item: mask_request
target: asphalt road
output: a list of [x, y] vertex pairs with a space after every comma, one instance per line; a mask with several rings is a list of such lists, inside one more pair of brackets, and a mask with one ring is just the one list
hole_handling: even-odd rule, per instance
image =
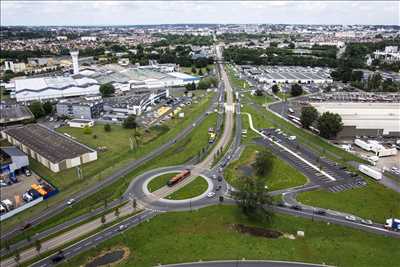
[[[132, 161], [111, 175], [100, 181], [94, 185], [77, 193], [69, 198], [74, 198], [76, 202], [78, 202], [93, 194], [116, 181], [120, 178], [128, 174], [138, 167], [153, 159], [164, 152], [177, 142], [187, 136], [195, 127], [194, 125], [199, 125], [207, 115], [207, 113], [212, 111], [215, 108], [219, 95], [215, 95], [209, 108], [202, 114], [194, 120], [193, 124], [191, 124], [181, 132], [173, 139], [162, 145], [148, 154], [139, 159]], [[50, 207], [43, 212], [27, 220], [33, 225], [38, 224], [61, 212], [69, 207], [65, 201], [56, 205]], [[8, 239], [19, 233], [21, 228], [27, 223], [22, 221], [21, 223], [8, 231], [7, 232], [1, 231], [1, 240]]]
[[322, 265], [306, 263], [298, 262], [276, 261], [262, 261], [234, 260], [229, 261], [220, 261], [198, 262], [186, 263], [166, 265], [161, 265], [164, 267], [314, 267], [319, 266], [330, 267], [327, 265]]

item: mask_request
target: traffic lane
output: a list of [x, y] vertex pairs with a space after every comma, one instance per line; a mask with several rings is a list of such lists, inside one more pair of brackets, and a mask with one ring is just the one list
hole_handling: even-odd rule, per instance
[[177, 264], [161, 265], [167, 267], [316, 267], [320, 266], [329, 267], [328, 265], [321, 265], [309, 263], [296, 262], [274, 261], [264, 261], [260, 260], [255, 261], [249, 260], [234, 260], [230, 261], [221, 261], [201, 262], [185, 263]]
[[[173, 139], [162, 145], [148, 154], [137, 160], [135, 160], [129, 163], [108, 177], [87, 190], [82, 191], [79, 193], [70, 197], [70, 198], [74, 198], [76, 202], [78, 202], [101, 189], [106, 186], [111, 184], [120, 177], [124, 176], [139, 166], [161, 154], [178, 141], [186, 137], [189, 133], [194, 128], [193, 124], [191, 124], [186, 128]], [[38, 224], [43, 221], [55, 215], [60, 213], [69, 207], [65, 202], [47, 209], [39, 215], [27, 220], [32, 224]], [[1, 231], [1, 240], [8, 239], [12, 237], [19, 232], [19, 230], [26, 224], [24, 223], [19, 226], [13, 228], [6, 232]], [[207, 112], [211, 112], [214, 108], [217, 100], [217, 93], [213, 98], [210, 107], [193, 122], [197, 125], [207, 116]]]
[[317, 175], [318, 172], [314, 169], [310, 167], [306, 164], [290, 154], [274, 145], [271, 142], [265, 141], [262, 139], [257, 139], [253, 142], [255, 143], [264, 146], [268, 148], [276, 155], [281, 159], [288, 163], [293, 167], [305, 175], [312, 182], [319, 185], [323, 185], [327, 183], [323, 181], [322, 179], [321, 181], [321, 176]]
[[[141, 213], [129, 218], [106, 229], [89, 237], [74, 244], [62, 250], [65, 259], [59, 263], [61, 263], [68, 259], [73, 257], [96, 246], [102, 242], [123, 233], [127, 230], [132, 228], [143, 222], [148, 220], [153, 217], [159, 213], [150, 210], [146, 210]], [[57, 252], [29, 266], [38, 267], [53, 266], [59, 264], [57, 263], [53, 263], [52, 259], [58, 252]], [[124, 229], [120, 230], [120, 225], [124, 225]]]
[[[383, 224], [378, 223], [374, 222], [370, 225], [364, 224], [361, 221], [362, 218], [354, 215], [323, 208], [304, 205], [296, 200], [296, 194], [303, 191], [300, 190], [296, 190], [289, 193], [283, 194], [283, 198], [286, 208], [290, 208], [295, 210], [299, 210], [314, 215], [312, 216], [318, 215], [321, 217], [329, 218], [329, 217], [359, 225], [387, 233], [393, 232], [385, 229]], [[345, 218], [349, 215], [355, 216], [356, 220], [354, 221], [350, 221]], [[318, 214], [318, 211], [324, 211], [327, 213], [323, 214]], [[297, 208], [292, 208], [295, 207]]]
[[400, 232], [391, 231], [386, 229], [380, 224], [366, 225], [359, 222], [353, 222], [345, 219], [344, 217], [335, 215], [328, 214], [324, 215], [315, 214], [315, 213], [309, 210], [296, 210], [288, 208], [280, 207], [274, 207], [274, 210], [285, 214], [299, 216], [316, 220], [321, 221], [325, 221], [346, 226], [353, 228], [367, 231], [372, 233], [384, 235], [384, 236], [400, 238]]

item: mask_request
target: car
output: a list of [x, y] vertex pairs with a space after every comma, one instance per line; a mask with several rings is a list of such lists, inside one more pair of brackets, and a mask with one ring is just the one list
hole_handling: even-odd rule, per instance
[[57, 263], [65, 259], [65, 256], [64, 256], [62, 251], [59, 252], [59, 253], [51, 258], [51, 260], [53, 263]]
[[212, 179], [215, 179], [213, 180], [217, 179], [217, 175], [213, 174], [215, 175], [212, 175]]
[[219, 191], [222, 187], [221, 186], [217, 186], [216, 191]]
[[26, 223], [21, 229], [21, 230], [25, 230], [31, 227], [33, 225], [30, 223]]
[[298, 205], [293, 205], [295, 206], [291, 206], [292, 209], [297, 210], [302, 210], [302, 207]]
[[316, 210], [315, 213], [319, 215], [325, 215], [326, 213], [326, 211], [324, 210]]
[[122, 226], [121, 224], [118, 228], [118, 231], [122, 231], [127, 228], [126, 226], [122, 224]]
[[344, 218], [349, 221], [354, 221], [352, 222], [356, 221], [356, 220], [355, 216], [349, 215]]
[[370, 220], [368, 219], [363, 219], [362, 218], [361, 223], [367, 225], [371, 225], [374, 223]]
[[220, 183], [223, 179], [222, 176], [218, 176], [218, 180]]
[[72, 205], [75, 201], [76, 200], [72, 198], [67, 201], [67, 205]]
[[208, 194], [207, 192], [207, 197], [210, 198], [214, 197], [215, 195], [215, 193], [213, 192], [209, 192]]
[[32, 173], [31, 172], [29, 169], [25, 169], [24, 172], [26, 176], [31, 176]]

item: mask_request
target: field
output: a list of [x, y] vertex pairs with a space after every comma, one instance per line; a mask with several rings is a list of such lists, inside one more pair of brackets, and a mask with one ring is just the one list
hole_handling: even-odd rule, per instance
[[[264, 177], [266, 181], [270, 191], [288, 188], [302, 185], [307, 182], [307, 178], [301, 173], [283, 161], [278, 158], [273, 158], [273, 168], [269, 176]], [[255, 176], [251, 165], [255, 160], [257, 151], [263, 148], [256, 145], [248, 145], [244, 150], [238, 160], [231, 163], [225, 170], [224, 176], [231, 185], [236, 186], [241, 175], [246, 175]]]
[[167, 173], [154, 178], [154, 179], [149, 182], [148, 187], [149, 192], [153, 192], [161, 188], [166, 185], [169, 180], [178, 173]]
[[250, 87], [250, 86], [247, 82], [247, 81], [240, 79], [237, 76], [237, 74], [234, 69], [231, 65], [227, 65], [225, 69], [229, 78], [229, 80], [233, 89], [249, 89]]
[[132, 179], [145, 171], [156, 168], [166, 166], [177, 165], [185, 163], [187, 160], [198, 157], [202, 148], [208, 146], [208, 128], [215, 127], [217, 114], [212, 113], [185, 138], [179, 142], [175, 144], [169, 149], [159, 156], [147, 163], [141, 166], [126, 176], [122, 177], [111, 185], [97, 192], [91, 196], [73, 205], [73, 209], [68, 209], [46, 221], [29, 229], [23, 234], [22, 233], [18, 235], [10, 241], [10, 244], [19, 240], [26, 238], [26, 236], [31, 236], [36, 232], [42, 231], [56, 225], [90, 211], [92, 209], [102, 207], [105, 201], [109, 202], [121, 196], [128, 186]]
[[[120, 245], [128, 246], [131, 250], [131, 256], [119, 266], [154, 266], [160, 264], [214, 260], [260, 259], [298, 261], [339, 266], [372, 266], [396, 266], [400, 259], [400, 254], [394, 252], [400, 249], [398, 239], [390, 238], [340, 226], [293, 217], [276, 215], [270, 225], [253, 222], [244, 217], [238, 208], [231, 206], [214, 206], [194, 212], [167, 213], [158, 216], [121, 235], [105, 242], [97, 247], [70, 260], [59, 266], [81, 266], [87, 263], [87, 258], [95, 256], [105, 249]], [[264, 227], [295, 235], [299, 229], [305, 232], [305, 238], [297, 237], [293, 240], [284, 237], [272, 239], [239, 233], [232, 226], [239, 223], [244, 225]]]
[[204, 178], [200, 177], [196, 177], [195, 179], [188, 184], [173, 193], [167, 197], [167, 199], [178, 200], [192, 198], [196, 196], [200, 195], [206, 191], [208, 187], [208, 183], [207, 182]]
[[[195, 76], [199, 76], [199, 74], [198, 74], [200, 70], [202, 71], [203, 75], [206, 75], [207, 73], [206, 67], [202, 68], [195, 68], [196, 70], [196, 74], [192, 73], [192, 67], [181, 67], [181, 71], [187, 74]], [[212, 64], [211, 64], [207, 66], [211, 71], [213, 70], [215, 66]]]
[[[157, 138], [147, 144], [141, 143], [140, 148], [130, 152], [128, 144], [121, 141], [105, 139], [101, 145], [109, 147], [113, 144], [123, 146], [121, 149], [129, 152], [124, 155], [116, 156], [119, 161], [110, 161], [99, 153], [99, 160], [83, 165], [83, 170], [84, 180], [78, 180], [75, 169], [66, 170], [55, 174], [34, 160], [30, 159], [30, 167], [36, 172], [57, 186], [61, 186], [61, 192], [57, 195], [42, 203], [1, 223], [2, 229], [5, 230], [33, 215], [39, 213], [49, 205], [64, 201], [67, 196], [95, 183], [113, 172], [130, 161], [150, 152], [175, 136], [192, 122], [193, 118], [197, 117], [207, 109], [211, 101], [212, 93], [205, 97], [198, 104], [189, 106], [184, 110], [193, 116], [188, 116], [183, 119], [176, 119], [170, 120], [166, 125], [168, 130]], [[122, 193], [133, 177], [129, 175], [120, 179], [123, 182], [115, 183], [123, 189], [115, 190], [113, 188], [101, 190], [102, 194], [95, 194], [95, 196], [86, 202], [86, 200], [76, 204], [78, 206], [74, 211], [70, 210], [64, 210], [73, 217], [84, 213], [88, 210], [101, 206], [100, 200], [110, 198]], [[183, 141], [174, 145], [171, 149], [173, 157], [171, 160], [178, 158], [179, 162], [183, 162], [189, 158], [195, 156], [198, 151], [194, 152], [183, 149], [184, 145], [177, 148], [183, 142], [189, 143], [192, 133]], [[98, 142], [102, 140], [101, 138], [93, 139], [92, 135], [90, 136], [85, 136], [82, 129], [72, 129], [82, 131], [81, 135], [74, 135], [77, 139], [86, 138], [88, 142]], [[122, 131], [133, 131], [112, 126], [112, 131], [109, 133], [116, 137], [123, 136]], [[206, 143], [207, 130], [205, 130], [203, 141], [194, 143], [190, 148], [192, 150], [194, 146]], [[62, 216], [56, 220], [51, 220], [48, 226], [57, 224], [63, 221]], [[93, 170], [98, 169], [99, 173], [95, 173], [91, 178], [89, 175], [93, 165]], [[161, 163], [160, 158], [157, 160], [152, 160], [149, 164]], [[64, 187], [68, 184], [71, 184], [71, 180], [75, 181], [74, 186], [68, 187]], [[137, 169], [143, 172], [145, 165]], [[137, 175], [141, 173], [133, 171], [132, 174]], [[162, 166], [172, 165], [167, 162]], [[103, 131], [100, 126], [99, 135]], [[177, 153], [178, 150], [183, 150], [182, 153]], [[165, 162], [167, 158], [161, 158]], [[146, 165], [148, 169], [152, 165]], [[101, 162], [100, 158], [106, 160]], [[108, 153], [115, 153], [111, 151]]]
[[374, 181], [368, 180], [368, 186], [360, 188], [334, 193], [320, 190], [316, 191], [300, 193], [296, 199], [305, 204], [351, 213], [360, 217], [383, 223], [388, 218], [393, 217], [400, 218], [400, 194], [388, 189]]

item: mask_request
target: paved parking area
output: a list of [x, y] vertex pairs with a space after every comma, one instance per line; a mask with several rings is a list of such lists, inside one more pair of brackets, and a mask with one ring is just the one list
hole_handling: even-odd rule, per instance
[[32, 174], [31, 176], [26, 176], [23, 174], [16, 176], [19, 181], [19, 182], [5, 187], [1, 187], [1, 200], [7, 199], [11, 200], [16, 207], [21, 205], [25, 203], [23, 202], [22, 198], [22, 194], [26, 192], [26, 191], [31, 188], [32, 183], [36, 183], [38, 184], [41, 178], [37, 175], [33, 173]]

